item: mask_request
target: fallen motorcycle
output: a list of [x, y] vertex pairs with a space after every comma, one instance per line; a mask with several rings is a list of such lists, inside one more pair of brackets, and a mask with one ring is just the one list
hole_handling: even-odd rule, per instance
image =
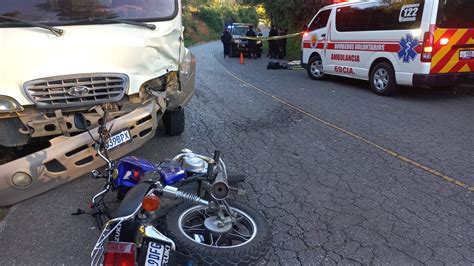
[[[172, 160], [155, 165], [143, 159], [132, 157], [125, 157], [115, 162], [109, 159], [108, 152], [121, 139], [120, 135], [111, 135], [112, 127], [106, 128], [106, 113], [98, 130], [99, 136], [94, 146], [99, 156], [106, 161], [105, 174], [95, 170], [90, 173], [94, 179], [102, 178], [106, 179], [103, 191], [94, 196], [91, 205], [95, 217], [103, 229], [91, 255], [92, 265], [114, 265], [118, 264], [143, 265], [250, 264], [263, 258], [269, 247], [271, 236], [267, 222], [261, 214], [244, 204], [228, 199], [231, 193], [242, 193], [242, 190], [234, 187], [235, 183], [244, 179], [239, 176], [229, 177], [224, 162], [220, 157], [220, 152], [216, 151], [213, 158], [196, 154], [188, 150], [184, 150]], [[156, 229], [156, 213], [163, 197], [181, 202], [169, 211], [164, 219], [166, 236]], [[109, 191], [116, 191], [119, 199], [123, 199], [116, 211], [110, 212], [104, 199]], [[75, 118], [76, 128], [87, 130], [87, 123], [82, 115], [78, 114]], [[194, 185], [196, 192], [182, 189]]]

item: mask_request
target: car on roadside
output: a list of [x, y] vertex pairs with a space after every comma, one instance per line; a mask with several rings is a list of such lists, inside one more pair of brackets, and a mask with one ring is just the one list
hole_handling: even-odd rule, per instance
[[[249, 43], [247, 39], [245, 39], [246, 33], [249, 29], [250, 24], [242, 23], [234, 23], [230, 25], [229, 24], [228, 29], [232, 36], [230, 52], [230, 57], [238, 57], [242, 52], [245, 57], [249, 57]], [[256, 43], [256, 54], [259, 59], [262, 55], [263, 51], [263, 44], [261, 40], [257, 40]], [[260, 32], [257, 36], [263, 36]]]
[[[8, 1], [0, 5], [0, 53], [0, 145], [3, 160], [0, 164], [0, 206], [10, 205], [74, 179], [104, 164], [96, 155], [89, 134], [75, 127], [74, 116], [79, 113], [85, 115], [89, 128], [96, 128], [105, 111], [113, 127], [107, 149], [113, 158], [118, 158], [141, 146], [153, 137], [159, 126], [169, 135], [179, 135], [184, 131], [185, 119], [184, 108], [194, 94], [195, 58], [183, 43], [182, 6], [180, 0], [118, 1], [46, 1], [35, 0], [31, 1]], [[97, 129], [92, 129], [90, 134], [97, 136]]]

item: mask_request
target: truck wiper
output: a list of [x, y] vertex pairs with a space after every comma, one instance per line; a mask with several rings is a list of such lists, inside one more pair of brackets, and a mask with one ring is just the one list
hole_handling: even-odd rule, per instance
[[54, 35], [58, 36], [62, 36], [64, 34], [64, 30], [50, 26], [32, 21], [25, 20], [12, 17], [8, 16], [0, 15], [0, 19], [2, 19], [20, 23], [25, 25], [42, 28], [51, 31]]
[[113, 16], [109, 17], [91, 17], [86, 20], [89, 22], [95, 22], [99, 21], [108, 22], [114, 22], [121, 23], [138, 26], [147, 28], [151, 30], [155, 30], [156, 28], [157, 27], [153, 24], [146, 23], [127, 20], [117, 18]]

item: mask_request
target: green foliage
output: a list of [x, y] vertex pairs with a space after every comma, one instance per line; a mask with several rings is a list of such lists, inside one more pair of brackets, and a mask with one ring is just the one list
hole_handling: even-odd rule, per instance
[[266, 13], [271, 22], [279, 27], [288, 28], [294, 30], [300, 30], [303, 24], [308, 23], [309, 21], [320, 8], [333, 2], [332, 0], [243, 0], [244, 3], [256, 5], [261, 3], [265, 7]]
[[205, 6], [201, 8], [200, 7], [198, 15], [200, 19], [204, 21], [209, 28], [215, 32], [217, 32], [222, 31], [223, 25], [224, 24], [222, 16], [220, 10], [211, 6]]

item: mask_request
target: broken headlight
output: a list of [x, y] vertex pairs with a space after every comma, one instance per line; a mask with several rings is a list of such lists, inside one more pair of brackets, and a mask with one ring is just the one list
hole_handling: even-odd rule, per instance
[[186, 80], [188, 79], [191, 73], [192, 61], [193, 60], [191, 52], [187, 49], [186, 48], [185, 55], [181, 64], [180, 65], [180, 75]]

